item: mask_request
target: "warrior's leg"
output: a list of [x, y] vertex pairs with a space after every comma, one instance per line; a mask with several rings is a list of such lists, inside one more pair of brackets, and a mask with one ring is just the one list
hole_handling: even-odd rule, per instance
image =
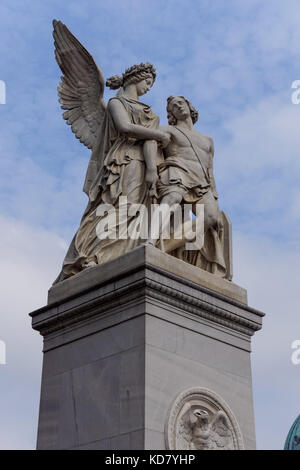
[[[201, 198], [201, 204], [204, 204], [204, 232], [206, 233], [209, 228], [212, 228], [216, 229], [218, 228], [219, 212], [218, 202], [217, 201], [210, 190]], [[196, 213], [196, 208], [194, 204], [193, 211], [195, 215]]]
[[170, 229], [171, 213], [174, 211], [179, 210], [179, 207], [178, 207], [182, 200], [182, 194], [179, 192], [173, 191], [163, 197], [158, 207], [157, 206], [152, 215], [151, 222], [151, 233], [150, 238], [148, 241], [149, 244], [155, 245], [158, 239], [163, 235], [167, 228]]

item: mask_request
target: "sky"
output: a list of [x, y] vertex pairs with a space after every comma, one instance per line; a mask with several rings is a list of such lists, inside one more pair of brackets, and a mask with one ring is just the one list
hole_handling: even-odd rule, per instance
[[[185, 95], [199, 112], [198, 131], [213, 137], [215, 146], [214, 168], [220, 206], [229, 216], [233, 225], [234, 275], [233, 281], [247, 289], [249, 305], [266, 313], [263, 329], [253, 338], [252, 367], [257, 444], [258, 449], [282, 449], [289, 429], [300, 410], [300, 366], [292, 363], [292, 342], [300, 339], [299, 285], [300, 277], [299, 231], [300, 227], [300, 105], [292, 103], [292, 82], [300, 79], [300, 4], [298, 0], [168, 0], [86, 0], [76, 1], [0, 0], [0, 54], [1, 58], [0, 79], [6, 86], [6, 104], [0, 104], [0, 244], [2, 251], [0, 270], [0, 340], [6, 343], [6, 365], [0, 365], [0, 449], [35, 449], [42, 357], [42, 339], [31, 327], [28, 312], [46, 304], [48, 289], [60, 270], [61, 263], [87, 203], [82, 187], [90, 153], [74, 136], [62, 119], [56, 89], [61, 75], [53, 54], [52, 23], [53, 18], [63, 21], [93, 56], [106, 78], [121, 73], [132, 64], [149, 61], [157, 68], [157, 81], [144, 99], [160, 117], [161, 123], [166, 124], [166, 100], [169, 95]], [[106, 89], [106, 101], [114, 94]]]

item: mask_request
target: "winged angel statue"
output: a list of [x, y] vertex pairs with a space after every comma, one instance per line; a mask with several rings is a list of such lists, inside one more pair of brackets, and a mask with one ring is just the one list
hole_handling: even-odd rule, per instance
[[[196, 112], [189, 102], [184, 97], [171, 97], [168, 101], [168, 115], [170, 126], [159, 127], [159, 118], [148, 105], [138, 100], [155, 84], [156, 70], [149, 62], [131, 66], [120, 76], [114, 76], [106, 80], [106, 86], [119, 92], [106, 104], [103, 98], [105, 85], [102, 73], [89, 53], [62, 22], [53, 20], [54, 31], [55, 57], [63, 74], [58, 89], [59, 101], [64, 112], [63, 117], [81, 143], [92, 150], [83, 188], [88, 197], [88, 204], [65, 258], [61, 272], [55, 282], [59, 282], [87, 268], [102, 264], [127, 252], [145, 242], [157, 246], [173, 255], [207, 270], [230, 279], [229, 245], [223, 242], [230, 227], [225, 215], [218, 210], [210, 169], [213, 155], [211, 139], [196, 132], [193, 128]], [[164, 201], [168, 203], [188, 201], [192, 193], [197, 195], [191, 202], [203, 202], [208, 215], [212, 206], [218, 215], [214, 219], [214, 225], [207, 224], [203, 248], [187, 255], [181, 243], [162, 243], [161, 226], [157, 239], [139, 229], [147, 226], [149, 211], [137, 210], [136, 207], [150, 209], [151, 203]], [[183, 154], [186, 147], [190, 150]], [[183, 162], [189, 160], [188, 166]]]

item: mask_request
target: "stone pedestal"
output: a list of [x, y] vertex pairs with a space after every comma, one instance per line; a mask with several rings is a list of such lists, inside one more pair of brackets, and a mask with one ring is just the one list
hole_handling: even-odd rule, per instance
[[86, 270], [50, 289], [48, 305], [32, 313], [32, 326], [44, 336], [44, 353], [37, 449], [166, 449], [176, 421], [174, 409], [187, 390], [209, 390], [219, 398], [238, 425], [240, 432], [240, 445], [248, 449], [255, 449], [255, 440], [250, 355], [251, 336], [261, 327], [263, 313], [248, 307], [246, 291], [231, 282], [214, 276], [149, 246], [142, 246], [107, 264]]

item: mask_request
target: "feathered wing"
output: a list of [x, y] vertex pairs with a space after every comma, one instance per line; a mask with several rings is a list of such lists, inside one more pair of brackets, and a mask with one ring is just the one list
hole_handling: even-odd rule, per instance
[[218, 411], [215, 416], [211, 424], [211, 434], [210, 438], [214, 443], [215, 448], [220, 449], [233, 449], [234, 447], [230, 423], [227, 417], [224, 412]]
[[61, 21], [53, 20], [53, 26], [54, 28], [53, 33], [55, 48], [55, 56], [58, 64], [63, 74], [58, 90], [59, 99], [62, 109], [67, 110], [63, 113], [63, 117], [71, 127], [73, 132], [80, 141], [90, 149], [93, 149], [96, 143], [98, 134], [100, 130], [105, 111], [106, 105], [103, 99], [104, 85], [104, 79], [92, 56], [88, 52], [69, 30]]
[[178, 424], [177, 442], [177, 446], [176, 448], [184, 450], [188, 450], [190, 448], [190, 444], [192, 440], [192, 432], [190, 420], [190, 409], [188, 409], [188, 410], [183, 416], [182, 415]]

